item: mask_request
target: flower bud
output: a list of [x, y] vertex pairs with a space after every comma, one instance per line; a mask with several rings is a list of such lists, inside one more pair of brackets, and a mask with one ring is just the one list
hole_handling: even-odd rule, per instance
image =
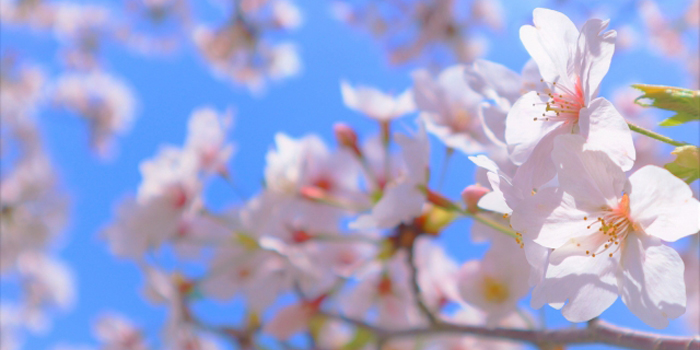
[[467, 186], [462, 192], [462, 198], [467, 207], [467, 211], [471, 213], [476, 213], [478, 210], [477, 204], [480, 199], [491, 190], [478, 184]]
[[361, 152], [358, 146], [358, 138], [356, 133], [351, 127], [346, 124], [342, 123], [336, 123], [333, 128], [338, 144], [342, 146], [350, 149], [353, 153], [359, 157], [361, 156]]

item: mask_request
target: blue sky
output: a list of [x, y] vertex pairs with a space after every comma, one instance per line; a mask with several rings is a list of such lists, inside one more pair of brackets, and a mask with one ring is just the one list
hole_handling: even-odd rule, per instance
[[[143, 278], [133, 263], [113, 258], [97, 233], [112, 220], [115, 204], [127, 195], [135, 192], [140, 180], [138, 169], [139, 162], [154, 155], [162, 144], [183, 144], [190, 111], [201, 106], [210, 105], [222, 110], [231, 105], [236, 112], [235, 127], [231, 135], [239, 150], [230, 164], [234, 179], [241, 191], [251, 196], [260, 189], [265, 154], [271, 147], [274, 134], [281, 131], [296, 137], [311, 133], [320, 134], [329, 144], [333, 144], [332, 125], [339, 120], [351, 124], [365, 137], [377, 132], [375, 125], [364, 117], [345, 108], [340, 97], [339, 81], [343, 79], [398, 92], [411, 85], [409, 72], [417, 66], [394, 67], [389, 65], [382, 47], [366, 33], [355, 30], [331, 18], [326, 1], [302, 0], [298, 2], [305, 16], [304, 26], [287, 37], [299, 45], [304, 69], [299, 77], [273, 84], [262, 97], [253, 97], [246, 91], [212, 77], [208, 68], [189, 44], [179, 54], [168, 57], [143, 57], [115, 44], [106, 45], [105, 51], [108, 70], [126, 79], [137, 93], [140, 102], [138, 117], [130, 133], [120, 139], [118, 157], [109, 161], [101, 161], [87, 149], [87, 128], [81, 121], [63, 112], [43, 108], [39, 116], [42, 131], [64, 187], [71, 197], [71, 219], [64, 238], [56, 247], [59, 256], [73, 268], [77, 277], [79, 301], [73, 310], [56, 314], [53, 328], [47, 335], [27, 338], [26, 349], [50, 349], [53, 344], [97, 345], [91, 333], [91, 324], [101, 311], [117, 311], [130, 317], [152, 334], [159, 332], [165, 313], [162, 308], [150, 305], [142, 297]], [[679, 63], [655, 55], [644, 49], [614, 55], [610, 72], [603, 82], [602, 95], [609, 97], [616, 87], [635, 82], [670, 85], [685, 84], [685, 74]], [[518, 2], [506, 6], [508, 27], [501, 33], [482, 32], [492, 41], [486, 58], [519, 71], [529, 57], [517, 38], [518, 27], [531, 19], [531, 9], [546, 2]], [[3, 51], [13, 49], [32, 61], [47, 65], [49, 72], [55, 75], [61, 69], [53, 58], [59, 46], [50, 36], [4, 27], [0, 36]], [[450, 244], [447, 251], [459, 260], [481, 256], [485, 247], [471, 245], [466, 240], [469, 222], [456, 223], [441, 239]], [[452, 159], [443, 191], [455, 199], [464, 187], [472, 183], [474, 167], [463, 155], [458, 154]], [[629, 312], [620, 300], [601, 317], [614, 323], [643, 330], [652, 330]], [[238, 203], [235, 193], [223, 181], [216, 181], [208, 188], [207, 199], [219, 208]], [[208, 302], [198, 308], [207, 319], [223, 322], [236, 319], [238, 305], [220, 305]], [[696, 122], [689, 127], [664, 130], [668, 135], [698, 144], [698, 130]], [[432, 140], [434, 172], [441, 166], [445, 148]], [[546, 314], [549, 326], [568, 326], [556, 310], [547, 309]], [[663, 333], [686, 334], [681, 321], [674, 321]], [[674, 1], [670, 6], [670, 11], [685, 7], [685, 2]], [[413, 125], [410, 116], [398, 124]], [[616, 29], [616, 19], [613, 15], [610, 28]], [[1, 297], [11, 298], [11, 291]]]

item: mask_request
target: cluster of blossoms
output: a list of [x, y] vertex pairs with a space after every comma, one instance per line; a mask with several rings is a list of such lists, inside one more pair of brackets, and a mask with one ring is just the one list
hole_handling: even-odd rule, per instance
[[98, 155], [105, 157], [114, 156], [114, 136], [123, 134], [128, 131], [137, 112], [137, 99], [133, 90], [119, 75], [111, 72], [109, 62], [105, 61], [105, 48], [114, 45], [123, 46], [136, 53], [149, 56], [163, 56], [181, 51], [189, 41], [215, 76], [238, 86], [243, 86], [254, 92], [262, 92], [270, 80], [282, 80], [296, 75], [302, 67], [295, 44], [288, 42], [277, 43], [271, 39], [299, 27], [303, 18], [299, 10], [290, 0], [244, 0], [228, 3], [223, 1], [213, 4], [225, 14], [224, 24], [217, 27], [211, 27], [193, 16], [192, 6], [185, 0], [141, 0], [125, 1], [121, 12], [104, 4], [88, 4], [70, 1], [37, 1], [1, 0], [0, 5], [0, 20], [3, 30], [18, 31], [29, 28], [32, 33], [51, 34], [58, 43], [58, 57], [63, 68], [49, 93], [54, 104], [87, 121], [91, 132], [90, 143]]
[[68, 67], [78, 69], [98, 69], [106, 64], [100, 60], [104, 46], [115, 43], [126, 46], [136, 52], [151, 56], [172, 53], [184, 47], [183, 43], [191, 40], [215, 74], [235, 84], [246, 86], [253, 90], [261, 90], [268, 79], [282, 79], [295, 75], [301, 67], [294, 44], [289, 43], [271, 44], [268, 38], [279, 32], [295, 29], [301, 24], [301, 14], [294, 4], [287, 0], [247, 0], [233, 1], [229, 4], [223, 1], [214, 4], [221, 12], [229, 14], [224, 18], [226, 24], [218, 28], [210, 28], [192, 15], [194, 5], [185, 0], [136, 0], [124, 2], [122, 11], [116, 12], [113, 8], [103, 5], [68, 2], [2, 0], [0, 4], [3, 26], [14, 27], [28, 27], [37, 31], [49, 31], [56, 36], [62, 48], [61, 56]]
[[[437, 1], [399, 0], [385, 2], [336, 0], [332, 4], [332, 11], [336, 18], [352, 27], [357, 27], [371, 34], [386, 48], [388, 59], [393, 64], [402, 64], [416, 61], [422, 65], [446, 66], [454, 62], [471, 63], [489, 50], [489, 43], [485, 38], [484, 33], [501, 33], [506, 23], [505, 12], [500, 1], [468, 0], [441, 0]], [[697, 89], [698, 63], [698, 29], [700, 25], [700, 1], [692, 0], [680, 7], [678, 15], [668, 14], [667, 8], [662, 8], [653, 0], [609, 3], [604, 5], [594, 2], [563, 1], [558, 3], [559, 8], [568, 9], [586, 16], [593, 14], [618, 17], [618, 52], [646, 50], [650, 53], [679, 63], [692, 77], [687, 84]]]
[[[361, 28], [369, 32], [387, 47], [389, 59], [393, 64], [401, 64], [415, 60], [421, 60], [428, 64], [443, 65], [447, 62], [470, 62], [479, 57], [484, 55], [488, 48], [488, 43], [475, 28], [487, 28], [492, 31], [498, 32], [503, 30], [505, 19], [500, 1], [473, 0], [469, 2], [458, 0], [369, 2], [358, 2], [339, 0], [332, 3], [333, 14], [340, 20], [352, 26]], [[439, 53], [431, 52], [434, 48], [439, 48]], [[440, 55], [451, 57], [450, 59], [440, 58]]]
[[[691, 319], [698, 319], [697, 256], [689, 252], [685, 278], [683, 258], [666, 244], [700, 232], [699, 204], [688, 185], [666, 170], [639, 158], [627, 121], [607, 99], [596, 96], [613, 57], [616, 31], [606, 31], [608, 21], [588, 20], [580, 30], [564, 15], [553, 10], [535, 9], [534, 24], [521, 27], [520, 38], [532, 57], [519, 74], [497, 63], [479, 60], [469, 65], [450, 66], [435, 76], [424, 69], [413, 72], [413, 87], [395, 96], [372, 88], [341, 83], [340, 92], [347, 107], [376, 121], [381, 132], [362, 141], [350, 126], [337, 123], [334, 129], [338, 146], [335, 150], [314, 134], [298, 138], [279, 133], [266, 157], [263, 190], [237, 207], [221, 211], [208, 207], [204, 195], [207, 183], [217, 180], [233, 181], [226, 164], [234, 151], [226, 136], [232, 124], [230, 113], [204, 108], [192, 112], [184, 147], [166, 146], [139, 167], [143, 178], [135, 196], [120, 203], [114, 221], [102, 232], [114, 255], [137, 262], [144, 274], [148, 299], [170, 310], [161, 342], [168, 349], [218, 349], [217, 337], [235, 341], [243, 349], [258, 348], [268, 335], [287, 346], [305, 333], [313, 349], [516, 349], [520, 344], [456, 335], [437, 335], [384, 340], [366, 333], [368, 328], [399, 332], [439, 324], [476, 325], [488, 327], [531, 328], [535, 321], [519, 307], [532, 288], [531, 307], [553, 306], [572, 322], [588, 321], [600, 315], [619, 297], [644, 322], [659, 329], [688, 310]], [[476, 176], [480, 184], [466, 186], [457, 202], [431, 188], [429, 133], [438, 138], [450, 152], [465, 153], [479, 168]], [[443, 230], [459, 217], [472, 217], [471, 242], [490, 244], [482, 259], [459, 263], [438, 243]], [[101, 321], [96, 332], [106, 348], [144, 349], [146, 341], [140, 331], [120, 316], [111, 315]], [[239, 326], [212, 326], [191, 307], [204, 297], [229, 303], [237, 298], [245, 299], [245, 319]], [[169, 253], [184, 261], [204, 261], [204, 270], [174, 269], [159, 265], [158, 257]], [[418, 111], [415, 130], [394, 131], [395, 120]]]
[[[42, 142], [35, 118], [36, 105], [41, 98], [41, 87], [46, 78], [41, 68], [5, 58], [0, 69], [0, 154], [2, 158], [2, 169], [0, 186], [0, 280], [3, 284], [3, 298], [0, 302], [0, 350], [17, 348], [27, 330], [37, 335], [49, 329], [52, 311], [69, 309], [75, 301], [75, 291], [73, 274], [62, 261], [55, 257], [53, 250], [67, 219], [67, 198], [58, 183], [55, 170]], [[21, 298], [12, 301], [5, 299], [4, 290], [20, 290]]]

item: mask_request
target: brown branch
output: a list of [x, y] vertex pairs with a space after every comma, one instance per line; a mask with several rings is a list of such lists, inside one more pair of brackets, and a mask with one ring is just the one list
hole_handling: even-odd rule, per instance
[[410, 279], [412, 290], [417, 302], [417, 304], [422, 314], [427, 317], [431, 325], [434, 325], [438, 323], [438, 321], [435, 316], [430, 310], [424, 302], [420, 291], [420, 287], [418, 283], [418, 274], [417, 267], [415, 261], [415, 237], [413, 243], [407, 248], [408, 254], [408, 263], [410, 270]]
[[700, 334], [693, 337], [670, 336], [638, 331], [613, 325], [600, 320], [589, 322], [588, 327], [584, 328], [549, 330], [531, 330], [500, 328], [491, 328], [443, 323], [436, 324], [430, 327], [393, 331], [385, 330], [362, 321], [323, 312], [326, 316], [344, 321], [355, 326], [367, 329], [373, 332], [381, 339], [400, 338], [444, 334], [451, 334], [472, 335], [485, 338], [504, 339], [528, 343], [545, 348], [555, 345], [603, 344], [632, 349], [647, 350], [700, 350]]

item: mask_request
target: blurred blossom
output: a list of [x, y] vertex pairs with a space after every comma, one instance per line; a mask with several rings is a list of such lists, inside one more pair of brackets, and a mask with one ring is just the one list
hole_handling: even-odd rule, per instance
[[61, 231], [67, 218], [66, 198], [56, 187], [56, 180], [50, 164], [43, 154], [25, 156], [19, 160], [8, 174], [4, 174], [0, 186], [2, 190], [0, 195], [2, 208], [1, 224], [3, 233], [0, 237], [0, 271], [6, 272], [14, 267], [24, 251], [44, 250]]
[[130, 86], [124, 81], [107, 73], [95, 71], [90, 73], [65, 73], [56, 80], [51, 91], [52, 100], [55, 105], [69, 111], [86, 120], [90, 129], [90, 145], [100, 156], [107, 157], [113, 150], [114, 137], [123, 134], [130, 129], [136, 114], [136, 98]]
[[292, 2], [285, 0], [273, 0], [275, 1], [245, 2], [231, 10], [230, 18], [225, 24], [217, 28], [202, 24], [197, 25], [193, 31], [192, 37], [195, 44], [217, 77], [231, 82], [237, 85], [244, 85], [254, 92], [261, 92], [270, 80], [279, 80], [289, 78], [299, 73], [301, 65], [296, 46], [289, 42], [271, 43], [265, 34], [285, 30], [297, 29], [301, 22], [301, 13]]
[[504, 12], [499, 1], [484, 1], [441, 0], [437, 1], [417, 1], [363, 2], [336, 1], [331, 3], [331, 13], [339, 20], [368, 31], [387, 48], [389, 61], [394, 64], [402, 64], [415, 61], [427, 61], [430, 65], [444, 66], [446, 61], [438, 56], [436, 48], [450, 53], [452, 62], [468, 63], [485, 54], [488, 48], [488, 42], [473, 28], [486, 27], [494, 31], [501, 31], [504, 27]]
[[482, 98], [479, 94], [470, 89], [465, 78], [466, 70], [464, 66], [453, 66], [442, 71], [438, 77], [434, 78], [425, 70], [421, 70], [413, 72], [414, 85], [413, 89], [417, 107], [421, 112], [421, 116], [429, 132], [436, 136], [448, 147], [469, 154], [483, 151], [490, 143], [483, 129], [479, 114]]
[[187, 0], [129, 0], [124, 2], [126, 18], [124, 22], [117, 25], [115, 36], [137, 51], [148, 55], [153, 54], [165, 54], [173, 52], [181, 47], [187, 36], [187, 31], [191, 29], [191, 9]]
[[140, 329], [135, 326], [130, 320], [119, 314], [113, 313], [108, 313], [101, 316], [95, 323], [93, 327], [93, 331], [95, 335], [101, 343], [100, 349], [105, 350], [144, 350], [148, 349], [146, 342]]
[[76, 298], [75, 282], [71, 270], [63, 263], [40, 253], [28, 252], [22, 254], [18, 260], [18, 271], [23, 285], [24, 293], [23, 316], [29, 329], [39, 332], [44, 332], [48, 330], [48, 319], [45, 313], [47, 308], [58, 308], [64, 310], [71, 308], [75, 302]]
[[231, 122], [231, 115], [226, 113], [220, 114], [211, 108], [201, 108], [194, 111], [191, 116], [187, 139], [183, 149], [172, 146], [163, 147], [154, 158], [143, 161], [140, 166], [142, 181], [138, 189], [136, 197], [123, 200], [116, 209], [117, 220], [103, 231], [103, 235], [108, 241], [114, 254], [119, 256], [137, 260], [150, 249], [157, 249], [164, 243], [171, 242], [175, 244], [177, 252], [184, 257], [197, 258], [202, 244], [214, 244], [226, 236], [227, 231], [220, 223], [205, 214], [201, 194], [206, 181], [213, 175], [228, 176], [226, 164], [233, 151], [233, 145], [226, 142], [226, 134]]
[[[654, 110], [643, 107], [635, 103], [635, 99], [641, 95], [639, 91], [628, 86], [624, 86], [614, 91], [612, 95], [612, 102], [627, 121], [653, 131], [658, 123], [658, 118], [654, 114]], [[670, 161], [670, 156], [663, 153], [661, 144], [655, 140], [635, 133], [633, 139], [636, 151], [636, 156], [635, 163], [631, 171], [633, 172], [646, 165], [653, 165], [662, 166]]]
[[42, 96], [42, 90], [46, 80], [44, 70], [38, 66], [27, 64], [19, 60], [19, 58], [10, 54], [2, 55], [0, 63], [0, 120], [5, 124], [3, 128], [21, 128], [23, 124], [32, 123], [24, 119], [31, 119], [35, 113]]
[[344, 80], [341, 84], [341, 94], [345, 105], [349, 108], [366, 115], [381, 122], [387, 122], [393, 119], [401, 117], [416, 110], [412, 91], [409, 89], [395, 96], [371, 87], [363, 86], [359, 86], [353, 87]]
[[93, 69], [100, 65], [99, 55], [103, 42], [111, 37], [113, 29], [113, 22], [108, 8], [96, 5], [85, 5], [67, 2], [59, 2], [54, 10], [53, 27], [53, 32], [65, 48], [63, 53], [67, 66], [82, 69]]

